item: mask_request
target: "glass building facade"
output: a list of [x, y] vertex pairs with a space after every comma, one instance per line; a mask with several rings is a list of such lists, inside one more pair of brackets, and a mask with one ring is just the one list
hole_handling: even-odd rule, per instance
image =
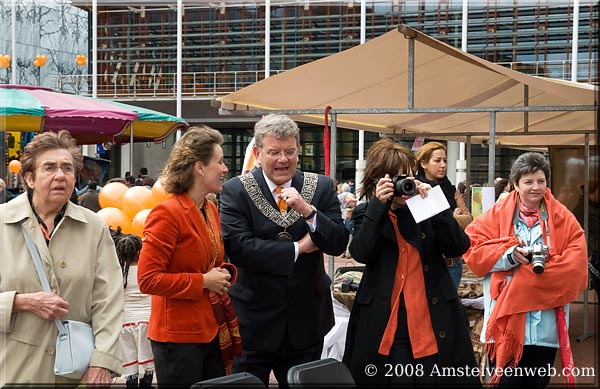
[[[225, 134], [224, 154], [232, 175], [241, 173], [245, 149], [251, 137], [254, 119], [235, 122], [230, 118], [220, 117], [210, 105], [211, 100], [265, 78], [265, 50], [269, 49], [269, 74], [273, 75], [359, 45], [361, 38], [361, 0], [330, 1], [318, 0], [272, 0], [269, 11], [270, 35], [265, 37], [266, 9], [263, 1], [184, 1], [183, 24], [182, 75], [183, 117], [192, 124], [206, 123]], [[98, 0], [98, 65], [98, 96], [120, 100], [175, 114], [177, 43], [177, 9], [175, 1], [126, 2], [113, 0]], [[527, 74], [571, 80], [574, 0], [469, 0], [468, 5], [467, 51], [477, 56]], [[50, 39], [41, 39], [28, 46], [21, 41], [29, 28], [34, 33], [50, 30], [38, 23], [35, 8], [30, 1], [17, 0], [19, 17], [18, 50], [44, 50], [51, 68], [42, 69], [42, 77], [37, 83], [71, 93], [91, 93], [90, 63], [91, 13], [90, 2], [73, 0], [70, 7], [57, 0], [60, 9], [74, 8], [72, 13], [53, 11], [54, 29], [78, 38], [70, 46], [62, 40], [62, 48], [56, 48]], [[452, 46], [462, 47], [463, 0], [367, 0], [365, 12], [365, 40], [373, 39], [404, 23]], [[595, 0], [580, 0], [578, 18], [577, 81], [598, 85], [598, 39], [599, 5]], [[303, 125], [300, 169], [324, 172], [322, 128]], [[358, 132], [338, 129], [338, 179], [353, 178], [354, 162], [358, 154]], [[487, 150], [473, 144], [471, 151], [471, 181], [484, 181], [487, 176]], [[158, 159], [155, 173], [166, 159], [172, 139], [165, 145], [136, 145], [139, 164], [149, 159]], [[9, 50], [10, 1], [1, 1], [0, 52]], [[497, 171], [504, 176], [518, 151], [497, 148]], [[74, 58], [83, 48], [88, 50], [88, 67], [76, 67]], [[17, 83], [37, 84], [20, 68]], [[380, 134], [365, 132], [365, 151]], [[8, 82], [8, 73], [0, 69], [0, 82]], [[119, 148], [113, 148], [112, 155], [102, 155], [115, 160]], [[401, 139], [410, 146], [413, 139]]]

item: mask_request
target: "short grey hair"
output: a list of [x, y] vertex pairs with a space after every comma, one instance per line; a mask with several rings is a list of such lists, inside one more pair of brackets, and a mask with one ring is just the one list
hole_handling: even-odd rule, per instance
[[526, 174], [534, 173], [540, 170], [544, 172], [548, 186], [551, 177], [550, 164], [546, 158], [542, 154], [535, 152], [528, 152], [521, 155], [516, 159], [511, 168], [510, 179], [511, 182], [516, 185], [521, 177]]
[[268, 135], [273, 136], [279, 140], [289, 139], [289, 138], [294, 137], [298, 146], [300, 141], [299, 136], [299, 127], [293, 120], [286, 115], [280, 114], [270, 114], [265, 116], [255, 124], [254, 131], [255, 143], [258, 148], [262, 148], [263, 144], [263, 138]]

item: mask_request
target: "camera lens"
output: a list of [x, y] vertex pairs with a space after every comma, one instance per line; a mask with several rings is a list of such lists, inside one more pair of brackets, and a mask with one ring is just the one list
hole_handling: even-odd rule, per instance
[[413, 180], [407, 179], [407, 176], [403, 174], [404, 175], [397, 175], [392, 178], [392, 182], [394, 186], [394, 195], [397, 196], [408, 195], [412, 195], [416, 193], [416, 186]]

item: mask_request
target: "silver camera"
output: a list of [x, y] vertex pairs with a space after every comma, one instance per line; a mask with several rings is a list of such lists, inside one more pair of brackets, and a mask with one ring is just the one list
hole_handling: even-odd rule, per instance
[[528, 259], [532, 266], [534, 273], [539, 274], [543, 273], [545, 268], [545, 264], [547, 260], [548, 254], [548, 247], [542, 243], [535, 243], [531, 246], [522, 247], [528, 252], [525, 256]]

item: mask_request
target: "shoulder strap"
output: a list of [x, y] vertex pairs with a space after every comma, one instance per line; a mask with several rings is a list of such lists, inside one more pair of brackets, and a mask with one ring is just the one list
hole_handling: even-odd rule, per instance
[[[20, 226], [32, 258], [42, 286], [43, 290], [47, 292], [52, 292], [44, 269], [38, 251], [26, 230], [22, 221]], [[54, 321], [61, 335], [66, 332], [64, 327], [61, 321], [56, 318]]]

